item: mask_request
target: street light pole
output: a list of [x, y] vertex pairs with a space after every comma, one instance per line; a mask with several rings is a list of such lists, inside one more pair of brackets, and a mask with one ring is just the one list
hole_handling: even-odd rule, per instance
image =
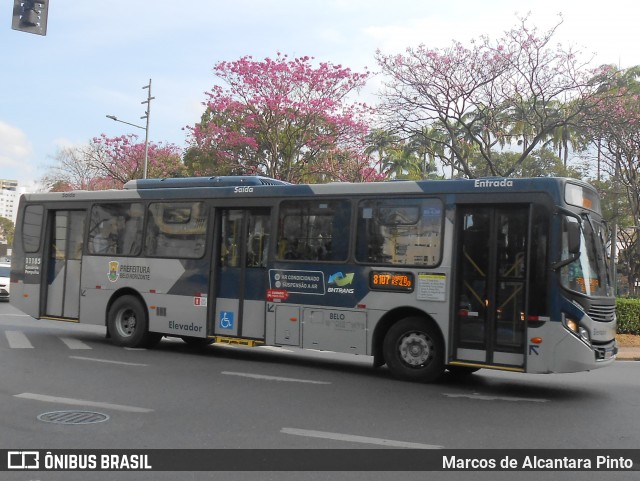
[[140, 129], [145, 130], [145, 139], [143, 176], [143, 180], [147, 178], [148, 168], [148, 154], [149, 132], [150, 109], [151, 101], [156, 98], [151, 96], [151, 79], [149, 79], [149, 84], [141, 88], [148, 90], [147, 100], [141, 102], [141, 104], [147, 104], [144, 116], [140, 117], [142, 119], [146, 119], [146, 124], [143, 126], [120, 120], [115, 115], [106, 115], [106, 117], [117, 122], [123, 123]]

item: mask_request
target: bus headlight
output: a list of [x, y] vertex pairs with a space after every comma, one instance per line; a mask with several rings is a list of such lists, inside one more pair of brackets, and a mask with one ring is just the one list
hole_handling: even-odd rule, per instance
[[579, 322], [565, 316], [564, 322], [565, 326], [574, 334], [585, 342], [590, 344], [590, 336], [588, 330], [579, 324]]
[[578, 330], [579, 326], [578, 322], [570, 318], [566, 317], [565, 318], [565, 326], [571, 331], [576, 334], [578, 334]]

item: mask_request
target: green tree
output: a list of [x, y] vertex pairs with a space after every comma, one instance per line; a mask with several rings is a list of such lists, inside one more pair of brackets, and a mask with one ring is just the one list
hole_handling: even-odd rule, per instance
[[4, 217], [0, 217], [0, 238], [5, 239], [7, 243], [10, 247], [13, 244], [14, 230], [15, 229], [14, 224], [10, 219]]
[[378, 172], [383, 175], [385, 165], [388, 161], [389, 153], [396, 148], [400, 142], [400, 138], [388, 130], [377, 128], [372, 130], [366, 135], [365, 140], [366, 147], [365, 152], [368, 158], [369, 163], [377, 166]]

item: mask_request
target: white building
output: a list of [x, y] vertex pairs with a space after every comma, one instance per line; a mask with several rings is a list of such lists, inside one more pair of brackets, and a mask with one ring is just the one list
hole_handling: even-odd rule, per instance
[[20, 194], [27, 192], [26, 189], [18, 187], [17, 181], [0, 179], [0, 217], [4, 217], [10, 219], [15, 225]]

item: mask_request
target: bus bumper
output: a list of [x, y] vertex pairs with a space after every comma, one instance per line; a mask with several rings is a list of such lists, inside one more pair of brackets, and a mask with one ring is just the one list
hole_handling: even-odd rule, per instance
[[[544, 327], [535, 330], [537, 335], [544, 340], [536, 349], [529, 348], [526, 370], [529, 373], [567, 373], [587, 371], [609, 366], [615, 361], [618, 350], [614, 335], [609, 342], [599, 341], [595, 344], [589, 344], [570, 332], [560, 323], [546, 323]], [[558, 339], [555, 343], [548, 341]]]
[[609, 366], [615, 361], [618, 349], [615, 340], [605, 345], [593, 346], [589, 346], [574, 336], [569, 334], [556, 345], [554, 355], [552, 359], [555, 363], [551, 366], [551, 372], [565, 373], [587, 371]]

